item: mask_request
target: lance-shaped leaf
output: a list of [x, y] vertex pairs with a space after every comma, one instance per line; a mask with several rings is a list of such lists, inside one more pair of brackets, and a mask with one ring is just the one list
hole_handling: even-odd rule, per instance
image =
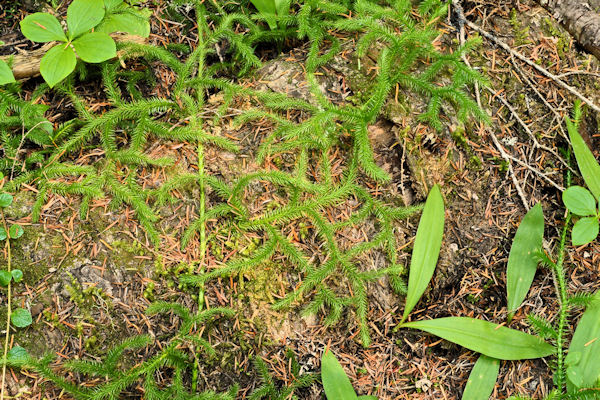
[[539, 203], [530, 209], [521, 222], [516, 233], [510, 250], [507, 268], [507, 306], [510, 320], [514, 311], [519, 307], [526, 296], [530, 288], [534, 278], [538, 262], [536, 252], [541, 249], [543, 239], [544, 227], [544, 221], [543, 210]]
[[321, 376], [324, 390], [328, 400], [356, 400], [357, 396], [343, 368], [331, 351], [327, 350], [323, 355], [321, 361]]
[[592, 153], [579, 133], [574, 123], [568, 118], [566, 118], [566, 124], [570, 139], [577, 162], [580, 171], [588, 188], [589, 188], [596, 199], [600, 198], [600, 166]]
[[264, 17], [268, 24], [271, 30], [276, 29], [277, 27], [277, 22], [275, 17], [277, 14], [277, 5], [275, 0], [251, 0], [252, 3], [260, 13]]
[[588, 306], [578, 324], [572, 339], [565, 362], [567, 366], [567, 387], [570, 392], [577, 388], [592, 387], [600, 377], [600, 296], [595, 296], [598, 298]]
[[498, 359], [492, 358], [484, 355], [480, 355], [469, 376], [465, 389], [463, 393], [462, 400], [488, 400], [494, 388], [497, 378], [499, 372], [500, 362]]
[[401, 327], [413, 328], [425, 331], [476, 352], [495, 358], [503, 360], [514, 360], [538, 358], [547, 356], [555, 352], [554, 347], [535, 336], [486, 321], [467, 317], [449, 317], [437, 319], [404, 323]]
[[409, 273], [409, 280], [405, 307], [402, 321], [405, 321], [409, 314], [418, 302], [430, 281], [437, 263], [442, 242], [444, 226], [444, 205], [442, 196], [438, 185], [434, 185], [429, 194], [419, 223], [413, 249]]

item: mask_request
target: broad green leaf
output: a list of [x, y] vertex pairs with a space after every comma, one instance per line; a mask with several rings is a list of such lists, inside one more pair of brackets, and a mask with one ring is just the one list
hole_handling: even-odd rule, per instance
[[40, 71], [43, 78], [50, 87], [54, 87], [58, 83], [68, 76], [74, 69], [76, 64], [76, 58], [75, 54], [70, 46], [64, 44], [60, 44], [50, 49], [42, 58], [40, 64]]
[[148, 37], [150, 32], [150, 25], [148, 19], [148, 13], [141, 9], [140, 12], [117, 13], [106, 16], [100, 24], [95, 29], [96, 32], [103, 32], [108, 34], [114, 32], [125, 32], [133, 35], [137, 35], [143, 37]]
[[470, 374], [464, 391], [462, 396], [462, 400], [488, 400], [494, 388], [497, 378], [499, 372], [500, 362], [498, 359], [488, 357], [484, 355], [480, 355]]
[[509, 256], [507, 266], [507, 307], [509, 314], [509, 321], [512, 317], [512, 313], [519, 308], [522, 302], [525, 298], [530, 288], [534, 278], [538, 262], [536, 255], [536, 251], [541, 250], [544, 231], [544, 218], [541, 204], [538, 203], [527, 212], [520, 224], [514, 237]]
[[13, 196], [8, 193], [0, 193], [0, 206], [1, 208], [5, 208], [11, 205], [13, 200]]
[[580, 171], [587, 186], [593, 194], [596, 199], [600, 198], [600, 166], [592, 153], [578, 132], [574, 123], [568, 118], [566, 118], [566, 124], [570, 139], [577, 162]]
[[572, 232], [572, 241], [573, 245], [578, 246], [587, 244], [594, 240], [598, 236], [599, 230], [599, 222], [598, 217], [594, 216], [595, 217], [588, 217], [582, 218], [577, 221], [573, 227]]
[[275, 4], [276, 12], [278, 16], [287, 16], [289, 13], [290, 6], [291, 2], [290, 0], [274, 0]]
[[34, 13], [24, 18], [20, 23], [21, 30], [24, 36], [30, 40], [36, 42], [64, 41], [68, 40], [59, 21], [54, 16], [47, 13]]
[[16, 239], [22, 236], [24, 232], [23, 228], [19, 225], [18, 224], [14, 224], [10, 226], [9, 231], [9, 235], [11, 239]]
[[0, 270], [0, 285], [4, 287], [7, 287], [11, 281], [12, 277], [11, 273], [6, 270]]
[[567, 386], [570, 392], [577, 387], [592, 387], [596, 382], [600, 376], [600, 297], [597, 295], [597, 299], [588, 306], [582, 316], [573, 335], [565, 362], [567, 365], [567, 373], [568, 375]]
[[356, 400], [357, 396], [352, 386], [350, 381], [342, 367], [331, 351], [327, 350], [323, 355], [321, 361], [321, 376], [324, 389], [328, 400]]
[[30, 356], [24, 348], [20, 346], [15, 346], [10, 350], [8, 351], [7, 356], [7, 364], [13, 367], [18, 367], [22, 366], [26, 364], [30, 361]]
[[16, 308], [11, 314], [11, 321], [14, 326], [19, 328], [23, 328], [28, 326], [32, 324], [32, 317], [29, 311], [25, 309], [21, 308]]
[[438, 185], [434, 185], [429, 194], [418, 227], [414, 244], [410, 266], [408, 288], [404, 312], [402, 322], [406, 319], [421, 297], [430, 281], [437, 263], [442, 242], [444, 226], [444, 205], [442, 196]]
[[277, 22], [275, 17], [277, 13], [277, 8], [274, 0], [251, 0], [252, 3], [260, 13], [267, 22], [271, 30], [277, 29]]
[[13, 279], [15, 283], [19, 283], [23, 278], [23, 272], [19, 269], [14, 269], [12, 270], [11, 271], [12, 279]]
[[7, 234], [6, 230], [2, 227], [0, 227], [0, 241], [7, 239]]
[[566, 207], [573, 213], [580, 216], [586, 216], [595, 215], [597, 212], [596, 201], [593, 195], [586, 189], [580, 186], [571, 186], [562, 193], [562, 200]]
[[539, 337], [489, 322], [467, 317], [447, 317], [437, 319], [404, 323], [401, 326], [425, 331], [476, 352], [502, 360], [514, 360], [540, 358], [553, 354], [555, 350], [553, 346], [545, 342]]
[[103, 2], [98, 0], [74, 0], [68, 8], [67, 11], [67, 24], [69, 32], [69, 38], [73, 39], [90, 30], [101, 22], [105, 13]]
[[84, 61], [90, 63], [98, 63], [116, 57], [116, 46], [114, 41], [107, 33], [94, 32], [85, 34], [73, 41], [73, 45], [78, 56]]
[[123, 0], [104, 0], [104, 6], [107, 13], [115, 9], [119, 6], [123, 4]]
[[12, 72], [11, 68], [7, 65], [5, 61], [1, 60], [0, 61], [0, 85], [4, 85], [10, 83], [15, 82], [15, 79]]

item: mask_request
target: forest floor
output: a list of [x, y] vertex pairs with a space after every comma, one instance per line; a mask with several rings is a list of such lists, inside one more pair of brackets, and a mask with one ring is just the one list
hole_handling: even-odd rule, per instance
[[[372, 195], [407, 205], [422, 203], [432, 183], [440, 183], [446, 206], [445, 235], [439, 262], [431, 284], [410, 318], [469, 316], [502, 323], [506, 317], [506, 264], [514, 232], [527, 209], [541, 201], [546, 219], [545, 249], [556, 248], [564, 215], [560, 188], [564, 187], [566, 138], [564, 120], [572, 111], [575, 96], [485, 38], [467, 58], [491, 80], [489, 88], [479, 87], [478, 99], [492, 117], [491, 125], [469, 124], [463, 128], [448, 114], [440, 133], [417, 120], [415, 111], [422, 101], [402, 91], [393, 95], [369, 133], [377, 164], [393, 177], [387, 186], [364, 181]], [[149, 317], [144, 311], [153, 300], [176, 301], [192, 309], [197, 306], [197, 292], [179, 283], [178, 275], [203, 268], [210, 271], [237, 254], [252, 251], [261, 240], [260, 232], [250, 234], [218, 219], [207, 222], [208, 248], [203, 258], [198, 234], [183, 251], [180, 238], [199, 211], [198, 189], [174, 191], [178, 201], [158, 208], [161, 246], [153, 245], [129, 208], [110, 209], [110, 199], [92, 201], [86, 219], [79, 218], [80, 197], [49, 194], [38, 223], [33, 223], [30, 214], [39, 188], [30, 183], [15, 194], [15, 203], [7, 212], [8, 220], [25, 226], [25, 234], [13, 247], [13, 265], [25, 271], [25, 285], [15, 286], [14, 303], [32, 310], [34, 325], [11, 336], [11, 343], [20, 345], [37, 357], [49, 352], [58, 354], [57, 366], [68, 359], [99, 359], [112, 345], [135, 334], [150, 333], [157, 342], [130, 356], [132, 365], [151, 356], [161, 345], [160, 339], [172, 331], [177, 317]], [[228, 306], [236, 311], [235, 317], [216, 320], [205, 336], [218, 352], [214, 358], [199, 364], [199, 389], [223, 391], [239, 383], [239, 398], [246, 398], [261, 382], [251, 358], [258, 355], [267, 363], [276, 382], [284, 387], [294, 381], [286, 352], [291, 349], [304, 373], [319, 372], [320, 355], [326, 346], [332, 347], [359, 394], [372, 394], [381, 399], [459, 399], [477, 354], [419, 331], [393, 330], [400, 318], [404, 298], [395, 294], [385, 279], [369, 285], [369, 326], [372, 343], [365, 349], [359, 341], [355, 315], [348, 310], [336, 325], [325, 327], [323, 314], [307, 317], [301, 313], [303, 301], [284, 311], [270, 307], [303, 277], [276, 256], [270, 262], [236, 277], [211, 279], [204, 287], [204, 307]], [[465, 2], [466, 17], [600, 105], [600, 62], [580, 49], [548, 13], [531, 1], [475, 1]], [[209, 146], [205, 147], [205, 172], [227, 180], [241, 172], [286, 168], [286, 156], [266, 160], [263, 166], [255, 162], [256, 149], [272, 127], [266, 119], [249, 122], [237, 129], [230, 121], [250, 104], [233, 101], [224, 115], [219, 111], [224, 99], [218, 95], [210, 97], [204, 113], [223, 117], [208, 129], [237, 143], [242, 151], [236, 154]], [[286, 93], [301, 98], [308, 96], [302, 70], [308, 48], [300, 43], [275, 58], [269, 49], [263, 49], [264, 67], [239, 82], [250, 88]], [[553, 386], [547, 359], [503, 362], [492, 398], [502, 399], [520, 393], [541, 399]], [[577, 248], [569, 245], [566, 263], [570, 293], [599, 290], [600, 242]], [[349, 50], [323, 69], [321, 84], [332, 100], [340, 102], [362, 90], [352, 52], [352, 37], [341, 38]], [[524, 305], [509, 326], [527, 331], [527, 312], [554, 318], [558, 304], [550, 272], [539, 269]], [[7, 380], [8, 395], [30, 399], [69, 399], [68, 395], [28, 371], [10, 370]], [[152, 5], [150, 43], [161, 46], [176, 42], [193, 44], [194, 38], [164, 14], [164, 7]], [[157, 140], [147, 144], [147, 155], [174, 157], [178, 170], [197, 171], [197, 149], [194, 143]], [[66, 98], [46, 93], [41, 101], [51, 106], [45, 115], [52, 122], [64, 121], [76, 113]], [[597, 157], [600, 141], [597, 117], [586, 109], [580, 131]], [[318, 258], [319, 242], [309, 227], [290, 224], [287, 235], [301, 237], [303, 249]], [[76, 87], [91, 108], [102, 109], [106, 97], [98, 81]], [[396, 225], [397, 238], [402, 248], [411, 248], [419, 213]], [[266, 184], [252, 200], [256, 211], [280, 201], [281, 193]], [[351, 247], [373, 233], [374, 227], [367, 224], [344, 231], [343, 246]], [[146, 95], [161, 96], [168, 90], [171, 77], [160, 65], [150, 63], [158, 83]], [[139, 184], [148, 188], [166, 180], [173, 168], [147, 170]], [[0, 38], [7, 43], [19, 39], [8, 37], [22, 16], [17, 13], [0, 24]], [[441, 27], [440, 45], [454, 45], [459, 38], [449, 18]], [[295, 392], [300, 399], [323, 399], [320, 383]], [[330, 155], [334, 178], [348, 158], [342, 150]], [[71, 160], [75, 164], [103, 155], [89, 147]], [[330, 209], [332, 216], [346, 213], [354, 207], [349, 202]], [[361, 261], [375, 269], [382, 263], [375, 252]], [[142, 392], [133, 387], [128, 398], [143, 398]], [[207, 210], [216, 202], [214, 194], [207, 193]], [[409, 265], [410, 251], [402, 252], [400, 262]], [[35, 88], [35, 80], [24, 85], [26, 91]], [[574, 327], [579, 316], [575, 313], [570, 326]], [[507, 162], [498, 148], [510, 156]], [[467, 37], [476, 33], [466, 27]]]

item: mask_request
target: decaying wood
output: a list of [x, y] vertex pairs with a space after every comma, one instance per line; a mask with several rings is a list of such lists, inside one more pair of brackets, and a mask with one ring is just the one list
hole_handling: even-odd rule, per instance
[[[59, 42], [52, 42], [46, 44], [40, 48], [24, 54], [5, 56], [0, 57], [3, 60], [12, 65], [12, 72], [16, 80], [38, 76], [40, 73], [40, 62], [45, 53]], [[144, 43], [148, 40], [139, 36], [123, 34], [110, 34], [116, 42], [125, 42]], [[121, 54], [117, 51], [117, 58]]]
[[600, 6], [600, 0], [539, 0], [540, 4], [545, 7], [586, 50], [600, 59], [600, 15], [597, 11]]

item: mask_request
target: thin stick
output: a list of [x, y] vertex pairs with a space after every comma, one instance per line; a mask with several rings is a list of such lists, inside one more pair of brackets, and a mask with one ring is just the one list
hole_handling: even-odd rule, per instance
[[515, 51], [508, 45], [493, 35], [489, 33], [477, 25], [465, 19], [465, 23], [471, 28], [475, 30], [488, 39], [492, 41], [505, 50], [522, 61], [534, 68], [553, 81], [559, 86], [577, 97], [585, 103], [596, 112], [600, 113], [600, 107], [579, 92], [571, 86], [565, 83], [557, 76], [553, 74], [544, 68], [536, 64], [521, 54]]
[[[533, 142], [535, 148], [539, 148], [548, 152], [552, 154], [564, 165], [569, 169], [569, 166], [555, 150], [547, 146], [540, 144], [535, 136], [528, 126], [520, 117], [516, 111], [506, 99], [500, 95], [494, 97], [504, 104], [512, 115], [522, 127], [531, 139]], [[489, 88], [487, 88], [490, 93], [494, 96], [495, 95], [494, 91]]]
[[561, 191], [561, 192], [565, 190], [566, 189], [562, 186], [558, 184], [548, 177], [548, 175], [533, 167], [521, 160], [508, 154], [507, 155], [508, 157], [522, 166], [528, 169], [545, 180], [557, 189]]
[[508, 164], [508, 168], [511, 178], [519, 196], [526, 210], [529, 210], [530, 208], [522, 189], [517, 179], [513, 169], [510, 157], [502, 147], [499, 142], [498, 138], [496, 136], [493, 131], [489, 130], [489, 132], [496, 147], [504, 159]]

